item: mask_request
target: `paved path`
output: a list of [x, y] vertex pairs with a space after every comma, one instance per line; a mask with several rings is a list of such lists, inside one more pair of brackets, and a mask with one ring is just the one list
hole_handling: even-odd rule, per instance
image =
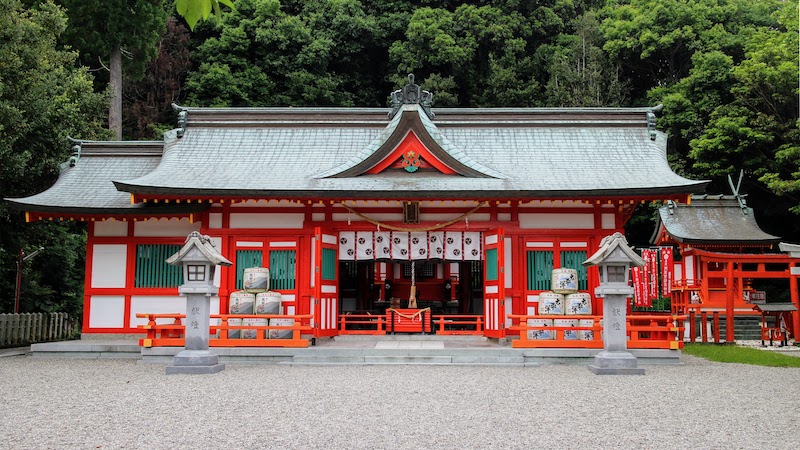
[[711, 363], [684, 355], [685, 366], [648, 366], [646, 376], [596, 376], [581, 366], [546, 366], [533, 368], [398, 366], [358, 366], [314, 367], [232, 365], [220, 373], [208, 376], [164, 375], [164, 365], [140, 365], [130, 360], [33, 359], [20, 356], [0, 360], [0, 378], [5, 398], [0, 404], [0, 448], [296, 448], [300, 449], [361, 448], [405, 449], [496, 448], [800, 448], [800, 370]]

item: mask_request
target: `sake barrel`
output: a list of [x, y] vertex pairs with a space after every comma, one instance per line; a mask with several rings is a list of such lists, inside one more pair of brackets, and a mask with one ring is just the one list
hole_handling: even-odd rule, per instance
[[569, 315], [590, 315], [592, 311], [591, 295], [587, 293], [574, 293], [566, 296], [565, 301], [565, 312]]
[[[228, 339], [240, 339], [242, 330], [238, 329], [233, 330], [228, 330]], [[229, 326], [242, 326], [242, 318], [228, 318], [227, 322]]]
[[[270, 339], [291, 339], [293, 335], [293, 329], [271, 329], [268, 331]], [[294, 319], [288, 318], [278, 318], [276, 319], [270, 319], [269, 322], [270, 326], [294, 326]]]
[[551, 291], [561, 294], [568, 294], [577, 292], [578, 288], [578, 275], [577, 270], [566, 268], [557, 268], [552, 271], [551, 286]]
[[255, 300], [255, 296], [254, 294], [242, 291], [236, 291], [231, 293], [229, 301], [229, 314], [253, 314], [253, 308]]
[[542, 292], [539, 296], [539, 302], [538, 311], [540, 315], [564, 315], [564, 295], [551, 292]]
[[277, 292], [270, 291], [257, 294], [255, 298], [255, 314], [259, 315], [266, 314], [282, 314], [281, 307], [282, 295]]
[[[580, 330], [578, 333], [578, 338], [581, 340], [594, 340], [594, 330]], [[594, 326], [594, 319], [578, 319], [578, 327], [590, 327]]]
[[269, 269], [261, 267], [252, 267], [250, 268], [245, 268], [243, 278], [243, 289], [248, 292], [265, 292], [269, 290]]
[[[530, 330], [530, 328], [527, 332], [527, 336], [529, 340], [549, 340], [554, 338], [553, 330], [542, 330], [538, 329]], [[553, 325], [553, 319], [527, 319], [527, 326], [546, 326], [548, 327]]]
[[[563, 327], [565, 328], [570, 327], [574, 327], [578, 326], [578, 319], [554, 319], [553, 322], [554, 327]], [[564, 340], [578, 340], [579, 336], [577, 330], [563, 330]]]
[[[241, 339], [255, 339], [258, 337], [264, 336], [264, 330], [254, 329], [242, 329]], [[243, 318], [242, 321], [242, 326], [267, 326], [268, 320], [263, 318]]]

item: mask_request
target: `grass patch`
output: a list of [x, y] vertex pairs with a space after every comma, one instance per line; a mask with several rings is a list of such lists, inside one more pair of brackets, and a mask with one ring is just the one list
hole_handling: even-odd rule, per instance
[[725, 345], [694, 343], [686, 343], [683, 351], [684, 353], [717, 362], [736, 363], [774, 367], [800, 367], [800, 357], [790, 356], [777, 353], [770, 351], [744, 347], [733, 345]]

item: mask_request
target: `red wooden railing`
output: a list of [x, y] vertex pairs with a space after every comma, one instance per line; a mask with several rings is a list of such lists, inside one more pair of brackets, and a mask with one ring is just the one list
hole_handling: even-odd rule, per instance
[[[512, 347], [517, 348], [603, 348], [604, 344], [601, 338], [602, 327], [600, 323], [602, 316], [582, 315], [508, 315], [517, 323], [509, 328], [520, 332], [520, 338], [512, 342]], [[633, 349], [683, 349], [682, 333], [685, 328], [681, 325], [687, 316], [669, 315], [636, 315], [628, 316], [626, 326], [629, 336], [627, 347]], [[590, 319], [595, 321], [593, 326], [551, 326], [528, 325], [528, 319]], [[528, 339], [528, 331], [534, 330], [547, 330], [555, 332], [555, 339]], [[594, 331], [592, 340], [586, 340], [570, 338], [577, 331]]]
[[[229, 314], [227, 315], [211, 315], [210, 319], [221, 319], [220, 325], [210, 325], [209, 347], [309, 347], [309, 340], [301, 337], [301, 331], [311, 331], [311, 327], [307, 325], [302, 325], [302, 320], [312, 319], [313, 315], [263, 315]], [[137, 318], [144, 318], [148, 320], [147, 325], [140, 325], [136, 328], [146, 331], [146, 337], [139, 340], [139, 345], [144, 347], [185, 346], [185, 326], [181, 323], [186, 316], [182, 314], [137, 314]], [[294, 319], [294, 324], [285, 326], [248, 324], [240, 326], [233, 326], [228, 323], [228, 319], [246, 319], [244, 318], [267, 319]], [[256, 330], [256, 339], [228, 338], [229, 332], [235, 330]], [[269, 330], [292, 330], [292, 337], [288, 339], [271, 339], [267, 338]], [[159, 319], [165, 319], [173, 322], [166, 324], [158, 324]]]
[[436, 330], [436, 334], [443, 335], [483, 335], [483, 316], [479, 315], [449, 314], [434, 314], [433, 320]]
[[364, 314], [344, 314], [340, 315], [339, 334], [342, 335], [346, 334], [371, 335], [386, 335], [386, 321], [384, 315]]

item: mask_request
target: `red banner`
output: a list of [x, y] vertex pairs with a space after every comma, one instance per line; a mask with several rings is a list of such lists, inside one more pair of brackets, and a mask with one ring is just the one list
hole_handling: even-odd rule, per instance
[[642, 282], [642, 273], [643, 275], [642, 267], [634, 267], [631, 272], [632, 276], [632, 280], [634, 291], [634, 305], [638, 307], [645, 306], [646, 300], [644, 294], [644, 285]]
[[650, 267], [649, 271], [650, 281], [650, 298], [655, 299], [659, 298], [659, 253], [657, 249], [651, 249], [650, 252]]
[[660, 248], [660, 254], [662, 278], [662, 296], [668, 296], [671, 294], [671, 285], [673, 281], [673, 249], [670, 247]]

